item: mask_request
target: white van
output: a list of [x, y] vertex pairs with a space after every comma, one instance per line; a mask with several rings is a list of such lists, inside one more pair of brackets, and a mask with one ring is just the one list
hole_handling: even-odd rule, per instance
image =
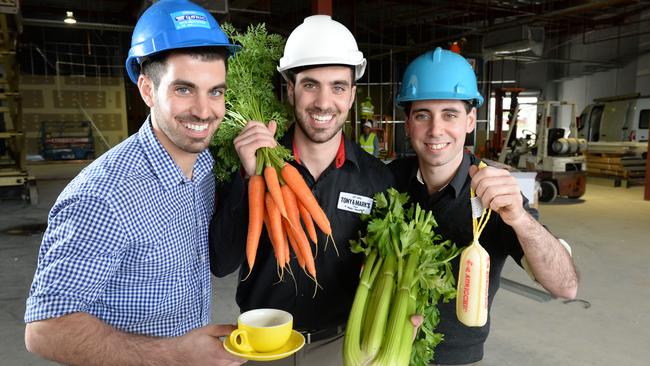
[[585, 108], [580, 116], [578, 127], [579, 136], [586, 139], [590, 142], [616, 142], [620, 141], [643, 142], [648, 142], [648, 127], [650, 119], [650, 95], [646, 96], [642, 96], [638, 94], [631, 95], [594, 99], [594, 103], [589, 105]]

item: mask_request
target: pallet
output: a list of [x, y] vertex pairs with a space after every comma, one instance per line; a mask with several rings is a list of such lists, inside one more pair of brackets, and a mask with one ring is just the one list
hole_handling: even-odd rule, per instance
[[621, 186], [621, 180], [626, 180], [626, 186], [629, 187], [631, 180], [635, 181], [639, 180], [642, 181], [645, 176], [645, 166], [646, 162], [643, 158], [625, 153], [603, 152], [590, 152], [586, 154], [587, 170], [589, 176], [603, 177], [615, 179], [615, 186]]
[[614, 187], [619, 187], [624, 186], [625, 188], [629, 188], [632, 186], [639, 185], [643, 186], [645, 182], [644, 176], [639, 177], [637, 176], [621, 176], [610, 174], [604, 174], [593, 172], [588, 172], [588, 176], [591, 177], [599, 178], [612, 179]]

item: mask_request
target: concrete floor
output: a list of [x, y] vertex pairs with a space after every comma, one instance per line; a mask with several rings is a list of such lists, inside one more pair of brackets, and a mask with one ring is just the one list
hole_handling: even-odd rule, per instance
[[[532, 365], [537, 366], [580, 365], [603, 365], [640, 366], [650, 364], [650, 316], [648, 312], [650, 308], [650, 227], [650, 202], [643, 200], [643, 187], [615, 188], [606, 180], [589, 180], [586, 196], [577, 201], [559, 199], [540, 207], [542, 221], [558, 235], [572, 244], [575, 260], [581, 274], [581, 282], [578, 297], [589, 303], [575, 302], [566, 304], [559, 300], [540, 301], [502, 288], [496, 298], [492, 313], [492, 332], [487, 342], [484, 366]], [[49, 208], [68, 180], [38, 180], [40, 203], [33, 207], [16, 200], [0, 200], [0, 329], [0, 365], [53, 365], [25, 351], [23, 340], [24, 330], [23, 317], [26, 297], [34, 271], [36, 259], [42, 233], [38, 232], [31, 235], [9, 235], [4, 230], [15, 226], [45, 224]], [[235, 276], [213, 281], [214, 293], [213, 319], [219, 323], [236, 321], [238, 310], [234, 303]], [[535, 286], [514, 263], [509, 262], [502, 276], [528, 286]]]

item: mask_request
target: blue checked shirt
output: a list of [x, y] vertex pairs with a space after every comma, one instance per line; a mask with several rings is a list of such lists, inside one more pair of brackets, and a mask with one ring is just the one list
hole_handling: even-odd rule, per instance
[[140, 131], [106, 153], [82, 171], [61, 193], [49, 215], [48, 226], [41, 245], [36, 272], [27, 301], [25, 322], [32, 322], [76, 312], [86, 312], [125, 332], [165, 337], [178, 336], [209, 323], [211, 294], [208, 247], [208, 227], [214, 207], [214, 180], [211, 170], [214, 161], [207, 150], [198, 155], [191, 181], [186, 178], [154, 135], [148, 119]]

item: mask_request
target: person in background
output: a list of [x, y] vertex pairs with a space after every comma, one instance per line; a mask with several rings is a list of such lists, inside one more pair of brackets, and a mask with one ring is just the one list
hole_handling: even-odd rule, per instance
[[[474, 189], [483, 206], [493, 211], [479, 242], [490, 254], [490, 268], [488, 302], [490, 306], [499, 287], [500, 274], [508, 255], [524, 267], [535, 280], [556, 297], [571, 299], [577, 295], [578, 277], [571, 256], [570, 248], [563, 240], [559, 240], [537, 221], [537, 211], [531, 208], [521, 193], [517, 181], [507, 170], [488, 167], [478, 170], [479, 158], [464, 150], [465, 136], [475, 128], [477, 108], [484, 102], [478, 90], [475, 74], [468, 62], [460, 55], [438, 48], [418, 57], [407, 67], [397, 101], [406, 113], [406, 132], [417, 156], [398, 159], [390, 164], [399, 191], [408, 192], [411, 199], [433, 213], [439, 224], [436, 232], [460, 246], [465, 246], [472, 242], [473, 236], [470, 200], [470, 188]], [[444, 340], [436, 347], [434, 363], [448, 365], [472, 365], [483, 359], [483, 345], [489, 333], [489, 321], [482, 327], [466, 327], [456, 318], [455, 301], [438, 304], [441, 320], [436, 331], [444, 334]], [[453, 270], [458, 281], [459, 255], [453, 263]]]
[[363, 150], [376, 157], [378, 157], [379, 151], [379, 144], [378, 139], [375, 133], [371, 132], [372, 126], [372, 121], [365, 121], [363, 124], [363, 132], [359, 139], [359, 144]]
[[147, 9], [136, 24], [126, 65], [129, 77], [137, 86], [151, 113], [138, 132], [99, 157], [68, 184], [49, 213], [47, 229], [42, 240], [36, 271], [27, 300], [25, 342], [28, 350], [50, 360], [72, 365], [239, 365], [246, 361], [227, 353], [218, 337], [229, 335], [232, 325], [210, 325], [211, 290], [208, 251], [208, 227], [214, 205], [213, 159], [206, 148], [225, 114], [226, 64], [228, 55], [235, 49], [208, 11], [186, 0], [161, 0]]
[[389, 170], [381, 161], [366, 153], [353, 141], [343, 134], [342, 129], [356, 94], [356, 82], [364, 73], [366, 62], [353, 36], [345, 26], [324, 15], [309, 16], [289, 36], [278, 69], [286, 80], [288, 100], [294, 111], [295, 121], [279, 142], [293, 152], [295, 160], [288, 162], [297, 168], [330, 221], [338, 253], [333, 248], [331, 239], [325, 251], [326, 236], [318, 230], [318, 246], [312, 244], [319, 287], [314, 297], [315, 282], [307, 277], [293, 256], [290, 265], [296, 281], [286, 275], [280, 282], [271, 243], [265, 230], [262, 234], [252, 271], [248, 277], [249, 269], [245, 261], [245, 249], [248, 215], [247, 178], [255, 174], [257, 148], [276, 146], [274, 137], [275, 125], [251, 121], [233, 141], [243, 166], [240, 172], [234, 174], [229, 182], [220, 187], [217, 194], [217, 210], [210, 225], [211, 269], [216, 276], [221, 277], [240, 269], [236, 300], [242, 312], [258, 308], [280, 308], [293, 314], [294, 327], [304, 335], [307, 343], [296, 355], [264, 365], [342, 365], [343, 332], [358, 283], [363, 256], [350, 251], [348, 241], [357, 237], [362, 224], [359, 214], [371, 212], [374, 194], [385, 190], [394, 183]]

